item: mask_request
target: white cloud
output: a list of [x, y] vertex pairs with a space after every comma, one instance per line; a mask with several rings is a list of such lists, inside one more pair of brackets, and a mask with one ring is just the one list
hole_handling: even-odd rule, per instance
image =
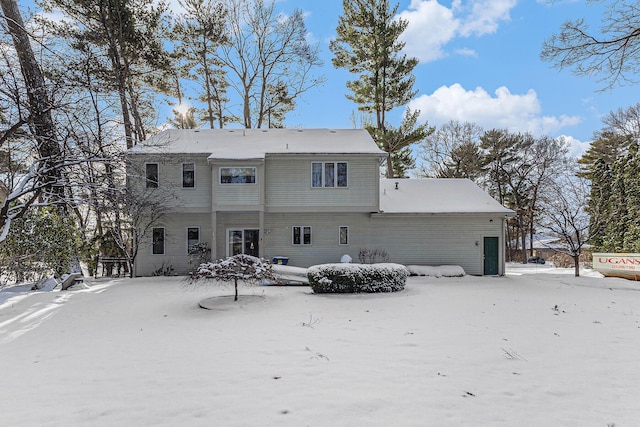
[[568, 143], [569, 147], [569, 152], [570, 156], [577, 158], [581, 157], [590, 147], [591, 142], [581, 141], [571, 136], [563, 135], [558, 137], [563, 139]]
[[416, 57], [422, 62], [433, 61], [446, 55], [441, 48], [455, 37], [461, 24], [454, 16], [453, 11], [441, 5], [435, 0], [412, 0], [407, 10], [402, 12], [397, 16], [410, 22], [402, 36], [402, 40], [406, 42], [405, 51], [408, 55]]
[[460, 48], [462, 49], [457, 49], [453, 52], [455, 53], [462, 56], [472, 57], [476, 57], [478, 56], [476, 51], [472, 49], [466, 48]]
[[434, 91], [432, 95], [423, 95], [413, 100], [408, 106], [412, 109], [417, 109], [421, 111], [421, 119], [428, 121], [430, 124], [438, 126], [451, 120], [473, 122], [486, 129], [501, 128], [516, 132], [530, 132], [535, 135], [541, 135], [554, 134], [563, 128], [579, 123], [580, 119], [574, 116], [542, 116], [540, 102], [535, 91], [531, 90], [524, 94], [512, 94], [507, 87], [502, 86], [496, 89], [493, 96], [481, 87], [471, 90], [464, 89], [461, 85], [456, 83], [450, 86], [443, 86]]
[[[399, 12], [398, 17], [408, 21], [408, 27], [402, 35], [402, 39], [406, 44], [405, 50], [408, 55], [417, 57], [422, 63], [436, 60], [446, 56], [444, 46], [457, 37], [480, 36], [493, 33], [497, 30], [499, 23], [510, 19], [509, 11], [516, 5], [517, 0], [470, 0], [466, 2], [459, 0], [454, 0], [449, 8], [440, 4], [437, 0], [412, 0], [406, 11]], [[456, 53], [466, 54], [465, 50]]]
[[496, 32], [500, 21], [506, 21], [510, 20], [510, 11], [516, 4], [516, 0], [480, 0], [472, 2], [471, 9], [471, 13], [466, 16], [463, 24], [460, 30], [461, 36], [466, 36], [475, 35], [479, 36]]

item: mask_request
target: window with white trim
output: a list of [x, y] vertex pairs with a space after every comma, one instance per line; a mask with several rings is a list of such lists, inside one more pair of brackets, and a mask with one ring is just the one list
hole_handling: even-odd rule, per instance
[[159, 172], [159, 167], [157, 163], [147, 163], [145, 166], [146, 188], [158, 188], [159, 176], [158, 178]]
[[220, 184], [256, 184], [256, 167], [220, 167]]
[[346, 188], [348, 185], [348, 166], [347, 162], [312, 162], [311, 179], [311, 186], [314, 188]]
[[187, 230], [187, 253], [189, 253], [192, 247], [200, 243], [200, 228], [198, 227], [188, 227]]
[[165, 252], [165, 228], [162, 227], [152, 228], [152, 254], [157, 255], [163, 255]]
[[347, 226], [340, 226], [339, 229], [339, 245], [349, 245], [349, 227]]
[[312, 245], [312, 230], [311, 226], [292, 226], [292, 245]]
[[195, 188], [195, 163], [191, 162], [187, 163], [182, 163], [182, 188]]

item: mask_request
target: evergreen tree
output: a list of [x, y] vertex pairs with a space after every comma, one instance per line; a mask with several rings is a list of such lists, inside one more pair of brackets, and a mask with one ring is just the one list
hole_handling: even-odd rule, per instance
[[637, 142], [633, 142], [629, 147], [629, 151], [623, 177], [626, 194], [625, 200], [626, 204], [627, 221], [624, 225], [625, 231], [623, 243], [623, 248], [624, 252], [632, 252], [636, 253], [640, 252], [640, 155]]
[[626, 227], [628, 223], [628, 215], [626, 199], [627, 195], [626, 181], [624, 175], [628, 159], [626, 156], [620, 158], [614, 163], [612, 168], [613, 176], [612, 188], [610, 200], [610, 216], [604, 231], [603, 242], [603, 249], [610, 252], [624, 252]]
[[482, 154], [478, 144], [471, 141], [467, 141], [455, 146], [446, 159], [442, 162], [442, 166], [437, 175], [440, 178], [467, 178], [477, 183], [484, 174], [484, 167], [482, 161]]
[[383, 130], [368, 125], [367, 129], [382, 150], [387, 153], [387, 178], [391, 178], [395, 177], [397, 172], [401, 176], [405, 176], [407, 170], [415, 167], [415, 162], [411, 154], [410, 146], [423, 140], [434, 131], [434, 127], [429, 127], [427, 123], [421, 124], [416, 124], [420, 111], [413, 111], [407, 109], [401, 124], [398, 128], [389, 125]]
[[58, 278], [69, 271], [69, 267], [79, 252], [80, 243], [78, 231], [76, 225], [72, 219], [54, 207], [46, 207], [44, 208], [33, 208], [23, 217], [14, 221], [13, 230], [0, 247], [0, 263], [3, 267], [2, 276], [16, 282], [21, 282], [27, 280], [39, 280], [51, 274]]
[[405, 43], [398, 40], [408, 25], [408, 21], [395, 18], [398, 4], [391, 8], [388, 0], [343, 0], [343, 14], [340, 18], [336, 30], [338, 37], [330, 42], [330, 49], [334, 55], [332, 62], [336, 68], [345, 68], [350, 72], [358, 75], [358, 79], [347, 81], [347, 88], [352, 92], [346, 97], [359, 105], [359, 110], [375, 115], [375, 127], [374, 138], [382, 150], [387, 151], [387, 177], [391, 179], [394, 175], [392, 154], [411, 144], [402, 144], [398, 146], [389, 145], [386, 136], [387, 128], [386, 113], [409, 102], [417, 92], [413, 89], [415, 78], [412, 73], [419, 60], [408, 57], [401, 53]]
[[177, 129], [196, 129], [199, 127], [197, 122], [195, 118], [195, 113], [196, 109], [194, 107], [190, 107], [183, 112], [173, 108], [173, 118], [169, 118], [167, 122]]
[[172, 32], [172, 37], [177, 43], [173, 55], [181, 65], [178, 70], [181, 77], [186, 77], [197, 81], [198, 99], [205, 104], [205, 108], [201, 111], [201, 116], [209, 125], [213, 129], [216, 125], [222, 129], [231, 118], [226, 114], [226, 105], [228, 101], [227, 92], [229, 85], [223, 63], [216, 58], [215, 53], [219, 46], [229, 42], [225, 29], [225, 21], [227, 10], [224, 4], [218, 0], [183, 0], [179, 2], [186, 11], [177, 19]]
[[462, 123], [457, 121], [451, 120], [440, 127], [425, 139], [424, 144], [421, 144], [421, 157], [424, 163], [418, 174], [424, 176], [447, 178], [468, 178], [481, 185], [486, 172], [482, 163], [482, 154], [480, 148], [480, 138], [484, 132], [482, 128], [474, 123], [466, 122]]
[[[157, 91], [168, 92], [171, 69], [168, 53], [165, 48], [165, 34], [167, 30], [164, 14], [167, 8], [166, 3], [150, 0], [45, 0], [47, 11], [61, 11], [69, 21], [58, 21], [49, 23], [59, 36], [68, 40], [71, 48], [86, 54], [91, 53], [94, 58], [91, 64], [91, 76], [107, 89], [117, 94], [127, 149], [147, 138], [147, 132], [152, 129], [154, 97]], [[152, 91], [144, 90], [152, 87]]]
[[590, 238], [590, 243], [597, 251], [606, 250], [605, 245], [605, 233], [607, 228], [607, 224], [613, 220], [611, 211], [613, 174], [610, 166], [604, 159], [598, 159], [592, 169], [588, 178], [591, 182], [587, 210], [590, 216], [589, 232]]

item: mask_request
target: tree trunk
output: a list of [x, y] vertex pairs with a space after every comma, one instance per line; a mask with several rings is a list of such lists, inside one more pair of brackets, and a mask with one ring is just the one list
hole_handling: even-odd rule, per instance
[[575, 272], [575, 277], [579, 277], [580, 276], [579, 261], [579, 255], [573, 255]]
[[518, 216], [519, 234], [520, 232], [521, 244], [522, 244], [521, 249], [522, 263], [525, 264], [527, 263], [527, 257], [526, 238], [526, 234], [527, 234], [524, 227], [523, 214], [519, 213]]
[[234, 301], [237, 301], [238, 299], [238, 282], [237, 277], [234, 278], [235, 290], [235, 294]]
[[[22, 74], [24, 78], [28, 97], [28, 106], [30, 114], [29, 123], [36, 140], [39, 157], [45, 160], [43, 167], [46, 171], [46, 178], [52, 184], [60, 180], [61, 176], [59, 169], [54, 166], [61, 160], [61, 151], [57, 139], [55, 127], [51, 113], [52, 106], [47, 92], [44, 78], [31, 46], [19, 9], [15, 0], [0, 0], [5, 19], [19, 60]], [[56, 186], [56, 194], [62, 198], [64, 191], [62, 186]]]
[[386, 174], [388, 179], [393, 179], [394, 177], [392, 158], [391, 152], [387, 152], [387, 156], [386, 160], [387, 166], [386, 168], [387, 170]]

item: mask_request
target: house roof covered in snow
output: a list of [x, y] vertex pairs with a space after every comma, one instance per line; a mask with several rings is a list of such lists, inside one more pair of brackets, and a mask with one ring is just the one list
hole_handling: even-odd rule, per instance
[[289, 154], [361, 154], [384, 155], [385, 153], [379, 149], [367, 131], [360, 129], [201, 129], [168, 129], [129, 150], [129, 154], [209, 154], [209, 160], [238, 160], [263, 159], [266, 155]]
[[488, 213], [504, 215], [513, 215], [513, 211], [504, 207], [478, 186], [470, 180], [466, 179], [381, 179], [380, 188], [380, 210], [385, 213]]

